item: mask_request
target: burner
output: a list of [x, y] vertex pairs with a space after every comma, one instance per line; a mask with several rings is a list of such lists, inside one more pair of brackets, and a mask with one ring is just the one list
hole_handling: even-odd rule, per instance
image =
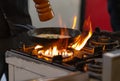
[[102, 50], [105, 51], [107, 51], [115, 49], [118, 47], [119, 47], [119, 41], [115, 39], [114, 40], [111, 36], [104, 34], [101, 35], [101, 34], [97, 35], [96, 35], [90, 40], [89, 44], [92, 46], [98, 47], [102, 46]]
[[99, 39], [93, 39], [91, 40], [91, 44], [96, 46], [103, 45], [114, 44], [118, 44], [118, 41], [110, 38], [111, 37], [102, 36], [100, 37], [97, 38]]
[[62, 62], [66, 62], [72, 60], [74, 55], [73, 51], [69, 49], [65, 49], [59, 50], [57, 48], [53, 48], [52, 50], [52, 48], [46, 49], [39, 45], [33, 45], [35, 46], [31, 46], [27, 47], [23, 46], [24, 49], [21, 49], [21, 51], [27, 53], [40, 59], [43, 59], [47, 61], [52, 62], [54, 60], [55, 63], [55, 58], [57, 58], [61, 56]]

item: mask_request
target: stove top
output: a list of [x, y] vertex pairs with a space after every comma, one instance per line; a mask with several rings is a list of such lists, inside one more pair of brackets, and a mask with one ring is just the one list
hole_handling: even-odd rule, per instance
[[21, 58], [26, 58], [26, 57], [31, 59], [34, 60], [40, 61], [53, 65], [72, 71], [80, 71], [84, 72], [88, 71], [94, 75], [96, 73], [98, 75], [100, 75], [102, 72], [102, 55], [107, 52], [114, 51], [112, 50], [120, 49], [120, 36], [119, 38], [120, 33], [118, 32], [113, 32], [101, 31], [100, 29], [96, 28], [96, 29], [92, 36], [88, 41], [84, 47], [79, 51], [74, 50], [72, 49], [68, 49], [73, 51], [74, 56], [69, 57], [69, 59], [67, 56], [67, 61], [62, 61], [65, 59], [60, 55], [55, 56], [52, 58], [50, 58], [50, 60], [44, 56], [38, 55], [33, 54], [34, 47], [36, 46], [36, 43], [31, 42], [29, 38], [28, 38], [27, 42], [26, 40], [22, 41], [24, 40], [19, 40], [19, 44], [17, 50], [16, 48], [14, 49], [9, 50], [18, 56], [23, 57]]

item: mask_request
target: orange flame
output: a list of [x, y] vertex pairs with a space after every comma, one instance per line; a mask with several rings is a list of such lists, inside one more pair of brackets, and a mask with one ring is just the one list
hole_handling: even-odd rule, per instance
[[[68, 45], [68, 38], [70, 37], [66, 38], [61, 38], [59, 39], [55, 42], [51, 44], [50, 43], [50, 47], [46, 47], [48, 48], [43, 51], [43, 50], [38, 51], [39, 53], [43, 52], [45, 53], [41, 53], [45, 56], [51, 57], [56, 56], [60, 54], [61, 55], [67, 56], [68, 55], [72, 55], [66, 51], [68, 50], [64, 50], [62, 49], [67, 49]], [[60, 15], [59, 17], [59, 25], [62, 27], [63, 26], [64, 28], [61, 28], [60, 31], [60, 35], [63, 36], [67, 36], [65, 37], [70, 36], [68, 34], [68, 33], [67, 29], [65, 25], [64, 26], [63, 25], [62, 19]], [[41, 46], [39, 46], [34, 47], [37, 48]]]
[[[84, 22], [83, 31], [80, 36], [79, 34], [75, 39], [75, 40], [70, 47], [76, 50], [80, 50], [84, 47], [88, 40], [92, 35], [92, 27], [90, 17]], [[89, 27], [89, 28], [88, 29], [88, 27]]]
[[61, 16], [60, 15], [58, 16], [59, 20], [59, 25], [62, 26], [63, 26], [63, 24]]
[[62, 27], [66, 27], [65, 23], [63, 23], [63, 20], [61, 16], [60, 15], [58, 16], [59, 22], [59, 26]]
[[40, 45], [36, 45], [34, 49], [39, 49], [44, 47]]
[[[59, 14], [59, 25], [65, 28], [61, 28], [60, 35], [63, 36], [69, 36], [68, 31], [65, 24], [64, 24], [61, 16]], [[60, 39], [56, 42], [53, 44], [55, 45], [59, 48], [63, 47], [64, 49], [67, 48], [68, 44], [68, 39], [67, 38], [65, 39]]]
[[[68, 57], [74, 54], [72, 53], [74, 52], [69, 52], [71, 51], [67, 50], [68, 46], [68, 38], [64, 38], [66, 39], [60, 39], [57, 41], [51, 44], [49, 48], [48, 46], [48, 48], [44, 50], [45, 49], [41, 50], [38, 49], [44, 48], [42, 46], [38, 45], [35, 47], [35, 50], [39, 50], [38, 51], [39, 54], [43, 54], [45, 56], [52, 57], [58, 55], [64, 55], [64, 57]], [[83, 28], [83, 32], [75, 38], [74, 42], [72, 43], [71, 44], [69, 47], [75, 49], [76, 50], [80, 50], [84, 47], [88, 40], [92, 35], [92, 27], [90, 17], [86, 20], [85, 20]], [[62, 36], [68, 35], [68, 33], [67, 28], [61, 28], [61, 30], [60, 35], [64, 35]], [[75, 16], [74, 20], [74, 24], [72, 28], [76, 27], [75, 26], [75, 22], [76, 24], [77, 17]], [[60, 17], [60, 25], [62, 25], [62, 21]]]
[[50, 48], [46, 50], [44, 54], [49, 57], [51, 57], [55, 56], [59, 54], [58, 51], [57, 46], [53, 46], [53, 48], [50, 47]]
[[77, 21], [77, 16], [74, 16], [73, 24], [72, 29], [75, 29]]
[[63, 58], [70, 57], [72, 57], [73, 53], [73, 52], [66, 49], [60, 49], [60, 50], [56, 47], [58, 46], [52, 46], [47, 49], [40, 49], [41, 47], [42, 46], [39, 45], [35, 46], [35, 47], [33, 51], [33, 54], [38, 56], [39, 58], [39, 55], [42, 55], [46, 57], [51, 58], [58, 55], [62, 55]]

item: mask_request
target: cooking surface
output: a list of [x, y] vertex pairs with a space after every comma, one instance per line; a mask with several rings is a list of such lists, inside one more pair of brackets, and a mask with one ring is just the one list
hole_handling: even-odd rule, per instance
[[[20, 35], [13, 37], [6, 38], [2, 39], [0, 39], [0, 47], [1, 51], [4, 50], [5, 51], [9, 49], [17, 49], [22, 47], [22, 44], [30, 45], [33, 44], [30, 39], [30, 37], [26, 34], [28, 33], [21, 33]], [[104, 33], [109, 35], [107, 36], [111, 35], [112, 39], [115, 40], [117, 39], [120, 43], [120, 32], [114, 32], [112, 33], [108, 34], [110, 33]]]
[[[101, 76], [102, 70], [102, 54], [109, 51], [109, 52], [118, 49], [120, 49], [120, 44], [119, 31], [118, 33], [112, 32], [108, 32], [104, 31], [96, 30], [83, 48], [79, 51], [74, 51], [75, 56], [71, 59], [67, 61], [63, 62], [64, 58], [63, 58], [60, 56], [59, 55], [52, 58], [51, 59], [51, 60], [46, 59], [46, 57], [46, 56], [40, 54], [36, 55], [33, 54], [33, 51], [36, 44], [34, 41], [34, 44], [26, 33], [23, 33], [16, 37], [12, 37], [8, 39], [2, 40], [0, 40], [1, 41], [5, 43], [3, 44], [5, 48], [4, 50], [11, 49], [11, 50], [7, 52], [8, 57], [9, 55], [9, 53], [16, 56], [16, 57], [20, 57], [25, 58], [23, 59], [29, 58], [30, 61], [36, 61], [36, 60], [41, 62], [49, 64], [53, 66], [55, 65], [56, 66], [63, 69], [70, 71], [80, 71], [85, 72], [87, 70], [91, 77], [98, 78], [96, 79], [101, 79], [102, 75]], [[43, 58], [44, 56], [45, 58]]]

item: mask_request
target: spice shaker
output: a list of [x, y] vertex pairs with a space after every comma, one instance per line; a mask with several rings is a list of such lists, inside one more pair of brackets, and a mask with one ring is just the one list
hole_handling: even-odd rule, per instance
[[33, 0], [35, 3], [36, 10], [37, 10], [40, 21], [47, 21], [53, 18], [54, 16], [54, 14], [50, 4], [49, 0]]

